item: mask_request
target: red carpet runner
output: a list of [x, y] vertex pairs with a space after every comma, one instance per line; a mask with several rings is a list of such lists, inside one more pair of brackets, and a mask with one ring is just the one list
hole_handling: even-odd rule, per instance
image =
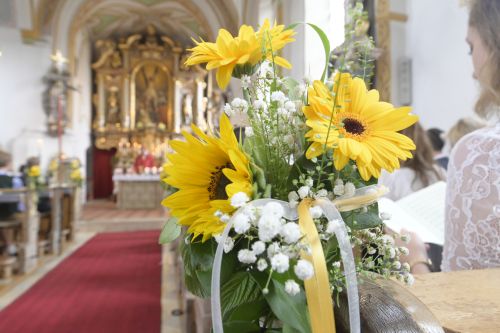
[[0, 333], [144, 333], [159, 333], [161, 322], [161, 251], [157, 241], [159, 232], [136, 232], [101, 234], [97, 235], [64, 261], [13, 303], [0, 313]]

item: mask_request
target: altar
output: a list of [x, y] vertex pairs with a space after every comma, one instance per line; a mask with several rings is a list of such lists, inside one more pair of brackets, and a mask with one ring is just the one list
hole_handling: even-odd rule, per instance
[[157, 209], [161, 207], [161, 202], [164, 196], [164, 191], [161, 185], [159, 175], [134, 174], [113, 175], [114, 189], [117, 199], [117, 207], [120, 209]]

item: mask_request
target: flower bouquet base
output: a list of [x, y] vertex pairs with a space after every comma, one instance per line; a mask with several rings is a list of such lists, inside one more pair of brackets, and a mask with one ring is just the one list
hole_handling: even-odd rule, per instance
[[[361, 332], [366, 333], [400, 332], [415, 333], [443, 333], [443, 329], [435, 317], [423, 303], [400, 284], [391, 280], [379, 279], [375, 280], [366, 280], [358, 283], [360, 302]], [[350, 333], [347, 303], [347, 297], [345, 293], [341, 293], [340, 297], [339, 308], [335, 307], [335, 320], [337, 333]]]

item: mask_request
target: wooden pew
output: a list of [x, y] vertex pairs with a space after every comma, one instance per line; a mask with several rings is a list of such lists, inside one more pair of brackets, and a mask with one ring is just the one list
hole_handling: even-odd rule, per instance
[[51, 211], [50, 244], [51, 251], [53, 254], [60, 255], [67, 243], [74, 239], [76, 219], [79, 204], [79, 200], [77, 200], [77, 188], [74, 186], [54, 186], [49, 189], [51, 197]]
[[[14, 229], [14, 242], [17, 248], [17, 257], [6, 258], [0, 265], [2, 270], [3, 277], [9, 279], [16, 267], [19, 273], [28, 273], [35, 269], [38, 259], [37, 255], [39, 218], [36, 205], [37, 201], [37, 197], [36, 192], [24, 188], [19, 189], [2, 189], [0, 192], [0, 202], [5, 203], [24, 203], [24, 211], [20, 213], [16, 213], [10, 218], [0, 221], [0, 228], [5, 229]], [[14, 262], [11, 258], [15, 258]]]

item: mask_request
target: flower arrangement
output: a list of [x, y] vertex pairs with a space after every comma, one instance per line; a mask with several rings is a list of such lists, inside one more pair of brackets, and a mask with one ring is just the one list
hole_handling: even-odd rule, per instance
[[[410, 159], [415, 146], [411, 140], [398, 132], [418, 121], [408, 107], [398, 108], [380, 100], [377, 90], [367, 90], [364, 77], [356, 77], [340, 69], [327, 80], [328, 56], [322, 79], [310, 84], [279, 76], [276, 65], [289, 68], [291, 63], [278, 56], [278, 51], [294, 40], [295, 30], [265, 21], [258, 31], [244, 24], [235, 38], [222, 28], [215, 43], [200, 41], [192, 49], [186, 65], [206, 64], [208, 70], [217, 69], [216, 78], [220, 88], [225, 88], [232, 77], [240, 78], [243, 98], [236, 98], [225, 106], [218, 132], [205, 133], [193, 125], [191, 133], [183, 132], [184, 140], [171, 141], [172, 153], [167, 155], [162, 181], [177, 189], [162, 202], [170, 210], [172, 217], [165, 226], [160, 239], [165, 244], [181, 235], [181, 226], [186, 228], [181, 244], [186, 286], [195, 296], [212, 298], [212, 317], [214, 332], [231, 331], [335, 332], [333, 303], [338, 304], [340, 292], [348, 291], [351, 332], [359, 332], [359, 313], [356, 284], [358, 278], [391, 277], [412, 283], [408, 265], [402, 265], [397, 258], [409, 250], [395, 245], [395, 237], [384, 233], [383, 215], [379, 216], [376, 200], [386, 191], [376, 184], [382, 169], [391, 172], [399, 167], [400, 160]], [[324, 42], [325, 54], [329, 55], [329, 41], [318, 27], [310, 24]], [[233, 127], [232, 122], [239, 125], [239, 130]]]
[[32, 190], [38, 189], [45, 184], [42, 176], [41, 173], [41, 169], [39, 165], [32, 165], [27, 169], [26, 174], [26, 179], [27, 183], [26, 186], [30, 189], [34, 189]]

